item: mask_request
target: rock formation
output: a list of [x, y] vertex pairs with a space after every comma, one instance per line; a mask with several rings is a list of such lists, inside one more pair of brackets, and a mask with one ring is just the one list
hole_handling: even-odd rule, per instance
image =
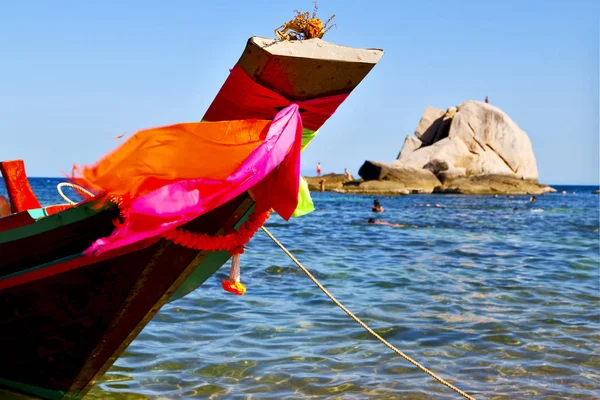
[[445, 111], [431, 107], [427, 107], [415, 131], [415, 137], [407, 137], [397, 159], [391, 162], [366, 161], [360, 169], [359, 174], [365, 181], [343, 184], [343, 191], [359, 193], [363, 187], [365, 192], [374, 193], [373, 188], [379, 186], [373, 181], [386, 182], [381, 194], [386, 194], [394, 188], [395, 192], [418, 193], [442, 192], [480, 194], [490, 193], [537, 194], [554, 191], [551, 187], [538, 184], [538, 173], [531, 143], [526, 133], [506, 114], [497, 107], [479, 101], [467, 101], [456, 107], [451, 107]]

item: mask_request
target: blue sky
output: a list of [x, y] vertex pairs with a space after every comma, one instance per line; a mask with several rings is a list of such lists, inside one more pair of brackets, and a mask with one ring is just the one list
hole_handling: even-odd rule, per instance
[[[311, 175], [318, 160], [326, 172], [342, 172], [345, 167], [356, 173], [365, 160], [393, 161], [408, 134], [412, 134], [427, 104], [443, 109], [469, 99], [481, 100], [487, 95], [531, 136], [542, 183], [598, 184], [599, 180], [599, 7], [596, 1], [388, 1], [320, 0], [319, 15], [325, 19], [335, 12], [337, 25], [324, 39], [347, 46], [383, 48], [386, 52], [382, 60], [329, 121], [303, 155], [302, 170]], [[24, 158], [30, 176], [60, 176], [74, 164], [92, 163], [119, 143], [114, 137], [148, 127], [200, 119], [252, 35], [272, 37], [274, 28], [293, 17], [294, 9], [312, 10], [311, 0], [195, 1], [45, 1], [29, 2], [4, 0], [0, 6], [0, 159]]]

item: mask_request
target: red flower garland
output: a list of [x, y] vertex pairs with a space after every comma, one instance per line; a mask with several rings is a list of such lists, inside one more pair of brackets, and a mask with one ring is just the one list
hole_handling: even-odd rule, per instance
[[270, 215], [270, 211], [258, 214], [253, 213], [245, 223], [241, 226], [239, 230], [223, 235], [212, 235], [196, 233], [177, 228], [164, 233], [163, 237], [179, 245], [193, 249], [211, 251], [224, 250], [228, 251], [231, 255], [240, 254], [244, 252], [243, 246], [248, 243], [258, 229], [263, 225]]
[[246, 286], [239, 281], [239, 257], [244, 251], [244, 245], [248, 243], [258, 229], [263, 225], [270, 215], [270, 211], [258, 214], [253, 213], [245, 223], [241, 226], [239, 230], [223, 235], [212, 235], [196, 233], [177, 228], [163, 234], [163, 237], [179, 245], [193, 249], [209, 251], [226, 250], [233, 256], [229, 280], [223, 280], [222, 285], [223, 289], [237, 295], [243, 295], [246, 291]]
[[[222, 282], [223, 289], [238, 295], [245, 294], [246, 288], [239, 280], [239, 255], [244, 252], [244, 247], [270, 216], [270, 211], [260, 213], [253, 213], [243, 225], [236, 231], [222, 235], [211, 235], [191, 232], [180, 228], [176, 228], [166, 232], [162, 236], [166, 239], [176, 244], [197, 250], [211, 251], [226, 250], [233, 256], [232, 269], [230, 273], [230, 279]], [[126, 219], [128, 208], [126, 204], [128, 202], [122, 196], [112, 195], [108, 199], [119, 207], [121, 218]], [[114, 219], [113, 224], [117, 227], [121, 222]]]

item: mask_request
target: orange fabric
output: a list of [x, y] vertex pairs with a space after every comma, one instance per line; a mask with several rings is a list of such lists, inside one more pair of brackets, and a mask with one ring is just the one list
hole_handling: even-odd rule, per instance
[[271, 120], [244, 120], [239, 121], [184, 123], [141, 131], [134, 135], [116, 150], [91, 167], [85, 167], [81, 171], [74, 165], [73, 178], [76, 183], [95, 190], [123, 196], [133, 199], [151, 192], [167, 184], [180, 180], [205, 178], [217, 180], [224, 179], [236, 170], [252, 151], [262, 143], [266, 136]]
[[41, 208], [41, 206], [29, 184], [24, 165], [23, 160], [13, 160], [0, 162], [0, 171], [4, 179], [11, 206], [11, 211], [14, 213], [32, 209]]

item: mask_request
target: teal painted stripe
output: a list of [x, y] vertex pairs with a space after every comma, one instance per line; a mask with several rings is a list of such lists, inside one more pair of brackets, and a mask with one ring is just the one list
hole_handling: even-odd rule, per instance
[[37, 208], [39, 209], [35, 209], [27, 210], [27, 211], [32, 218], [36, 220], [47, 216], [44, 209], [42, 208]]
[[47, 389], [32, 385], [12, 381], [4, 378], [0, 378], [0, 384], [10, 388], [16, 389], [19, 391], [35, 395], [44, 399], [51, 400], [61, 400], [66, 392], [55, 390]]

